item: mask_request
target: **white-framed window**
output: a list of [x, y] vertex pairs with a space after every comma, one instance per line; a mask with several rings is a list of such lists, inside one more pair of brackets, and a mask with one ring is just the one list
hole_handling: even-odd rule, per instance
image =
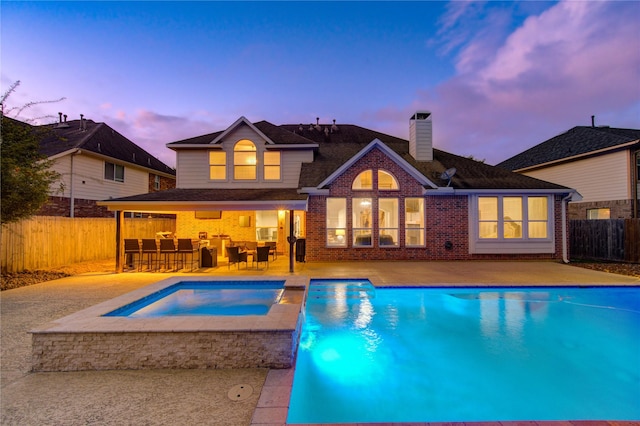
[[486, 254], [547, 253], [555, 253], [554, 216], [553, 196], [543, 195], [478, 195], [472, 197], [470, 207], [469, 224], [470, 228], [469, 239], [469, 247], [470, 253]]
[[256, 213], [256, 237], [257, 241], [277, 241], [278, 221], [278, 214], [277, 210], [266, 210], [262, 211], [258, 210]]
[[161, 180], [159, 175], [154, 175], [154, 189], [156, 190], [160, 190], [160, 186]]
[[227, 176], [226, 175], [226, 152], [222, 151], [209, 151], [209, 173], [210, 171], [209, 179], [214, 180], [226, 180]]
[[379, 198], [378, 205], [378, 231], [379, 229], [378, 243], [380, 247], [399, 247], [399, 202], [398, 198]]
[[264, 172], [263, 170], [265, 180], [281, 180], [281, 151], [265, 151], [263, 155], [264, 166]]
[[550, 219], [549, 198], [545, 196], [477, 196], [478, 239], [482, 240], [514, 240], [549, 239]]
[[389, 172], [379, 169], [378, 172], [378, 190], [398, 190], [399, 186], [397, 181], [394, 175]]
[[115, 164], [110, 162], [105, 162], [104, 173], [104, 179], [119, 182], [124, 182], [124, 166], [119, 164]]
[[346, 198], [339, 198], [331, 197], [326, 199], [326, 232], [327, 246], [332, 247], [347, 247], [347, 202]]
[[370, 169], [362, 172], [355, 178], [352, 184], [352, 190], [373, 190], [373, 171]]
[[425, 247], [425, 226], [424, 203], [424, 198], [405, 198], [405, 245], [415, 247]]
[[256, 180], [257, 176], [256, 172], [257, 166], [257, 153], [255, 144], [252, 141], [244, 139], [237, 142], [234, 147], [234, 180]]
[[372, 238], [373, 222], [372, 209], [373, 211], [372, 198], [368, 197], [369, 198], [352, 198], [352, 217], [353, 239], [353, 245], [356, 247], [372, 247], [373, 243]]

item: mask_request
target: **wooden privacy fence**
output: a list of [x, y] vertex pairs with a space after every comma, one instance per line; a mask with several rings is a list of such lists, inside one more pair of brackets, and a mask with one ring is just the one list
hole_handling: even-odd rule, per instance
[[[0, 258], [2, 272], [20, 272], [26, 270], [48, 269], [85, 261], [115, 259], [116, 237], [116, 218], [72, 218], [45, 216], [36, 216], [26, 220], [2, 226]], [[122, 230], [124, 238], [154, 238], [157, 232], [164, 231], [175, 232], [176, 226], [175, 219], [161, 218], [148, 219], [140, 218], [125, 218]]]
[[613, 219], [609, 220], [570, 220], [570, 246], [571, 258], [640, 263], [640, 219]]

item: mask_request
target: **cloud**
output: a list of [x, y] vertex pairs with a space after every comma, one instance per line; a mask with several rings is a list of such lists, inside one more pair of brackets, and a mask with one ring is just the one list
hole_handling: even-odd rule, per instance
[[[455, 63], [457, 74], [432, 90], [418, 92], [415, 105], [429, 105], [434, 114], [434, 135], [436, 146], [454, 153], [488, 159], [488, 163], [494, 164], [577, 125], [588, 125], [592, 114], [613, 117], [633, 117], [629, 110], [637, 111], [640, 104], [640, 32], [635, 18], [640, 14], [640, 2], [576, 2], [570, 1], [555, 4], [541, 13], [529, 17], [496, 44], [496, 36], [504, 31], [504, 10], [485, 10], [482, 22], [497, 24], [494, 32], [490, 24], [478, 39], [470, 39], [459, 48]], [[443, 39], [456, 37], [446, 35], [447, 31], [456, 31], [455, 19], [468, 19], [466, 9], [443, 24]], [[633, 122], [606, 123], [618, 127], [638, 127], [638, 114]]]

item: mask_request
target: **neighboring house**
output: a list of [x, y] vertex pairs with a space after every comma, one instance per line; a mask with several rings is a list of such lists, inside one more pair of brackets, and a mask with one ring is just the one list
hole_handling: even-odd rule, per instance
[[40, 152], [55, 162], [51, 168], [60, 174], [63, 186], [63, 193], [52, 191], [47, 203], [37, 214], [41, 215], [75, 217], [113, 217], [113, 212], [109, 212], [105, 207], [96, 205], [98, 200], [121, 197], [158, 191], [175, 187], [175, 170], [168, 166], [104, 123], [98, 123], [83, 118], [79, 120], [67, 121], [61, 113], [59, 123], [43, 126], [36, 126], [48, 130], [40, 144]]
[[99, 202], [113, 211], [164, 211], [176, 214], [176, 234], [181, 238], [204, 236], [236, 240], [277, 241], [279, 251], [287, 253], [293, 245], [287, 238], [291, 235], [305, 239], [306, 260], [439, 260], [472, 259], [566, 259], [565, 204], [575, 191], [567, 187], [524, 176], [433, 148], [431, 113], [416, 112], [409, 120], [410, 136], [409, 141], [357, 126], [347, 124], [275, 125], [265, 121], [253, 123], [242, 117], [225, 130], [167, 144], [177, 154], [177, 188], [169, 190]]
[[640, 140], [640, 130], [604, 127], [577, 126], [564, 133], [550, 139], [500, 163], [497, 166], [525, 175], [577, 189], [583, 199], [579, 202], [569, 203], [569, 219], [592, 219], [637, 218], [639, 208]]

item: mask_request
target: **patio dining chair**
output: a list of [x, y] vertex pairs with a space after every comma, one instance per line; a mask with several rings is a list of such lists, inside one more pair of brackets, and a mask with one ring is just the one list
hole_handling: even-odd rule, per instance
[[234, 246], [232, 247], [227, 247], [228, 263], [228, 268], [230, 268], [230, 265], [236, 263], [238, 270], [240, 262], [244, 262], [248, 269], [247, 256], [247, 252], [243, 251], [241, 252], [239, 246]]
[[268, 246], [270, 248], [269, 253], [272, 257], [274, 261], [275, 260], [277, 259], [277, 242], [275, 241], [266, 241], [264, 246]]
[[259, 267], [260, 262], [265, 262], [266, 264], [267, 270], [269, 266], [269, 261], [270, 247], [268, 246], [261, 246], [256, 248], [256, 253], [253, 257], [252, 262], [252, 268], [254, 263], [258, 265], [255, 267]]

